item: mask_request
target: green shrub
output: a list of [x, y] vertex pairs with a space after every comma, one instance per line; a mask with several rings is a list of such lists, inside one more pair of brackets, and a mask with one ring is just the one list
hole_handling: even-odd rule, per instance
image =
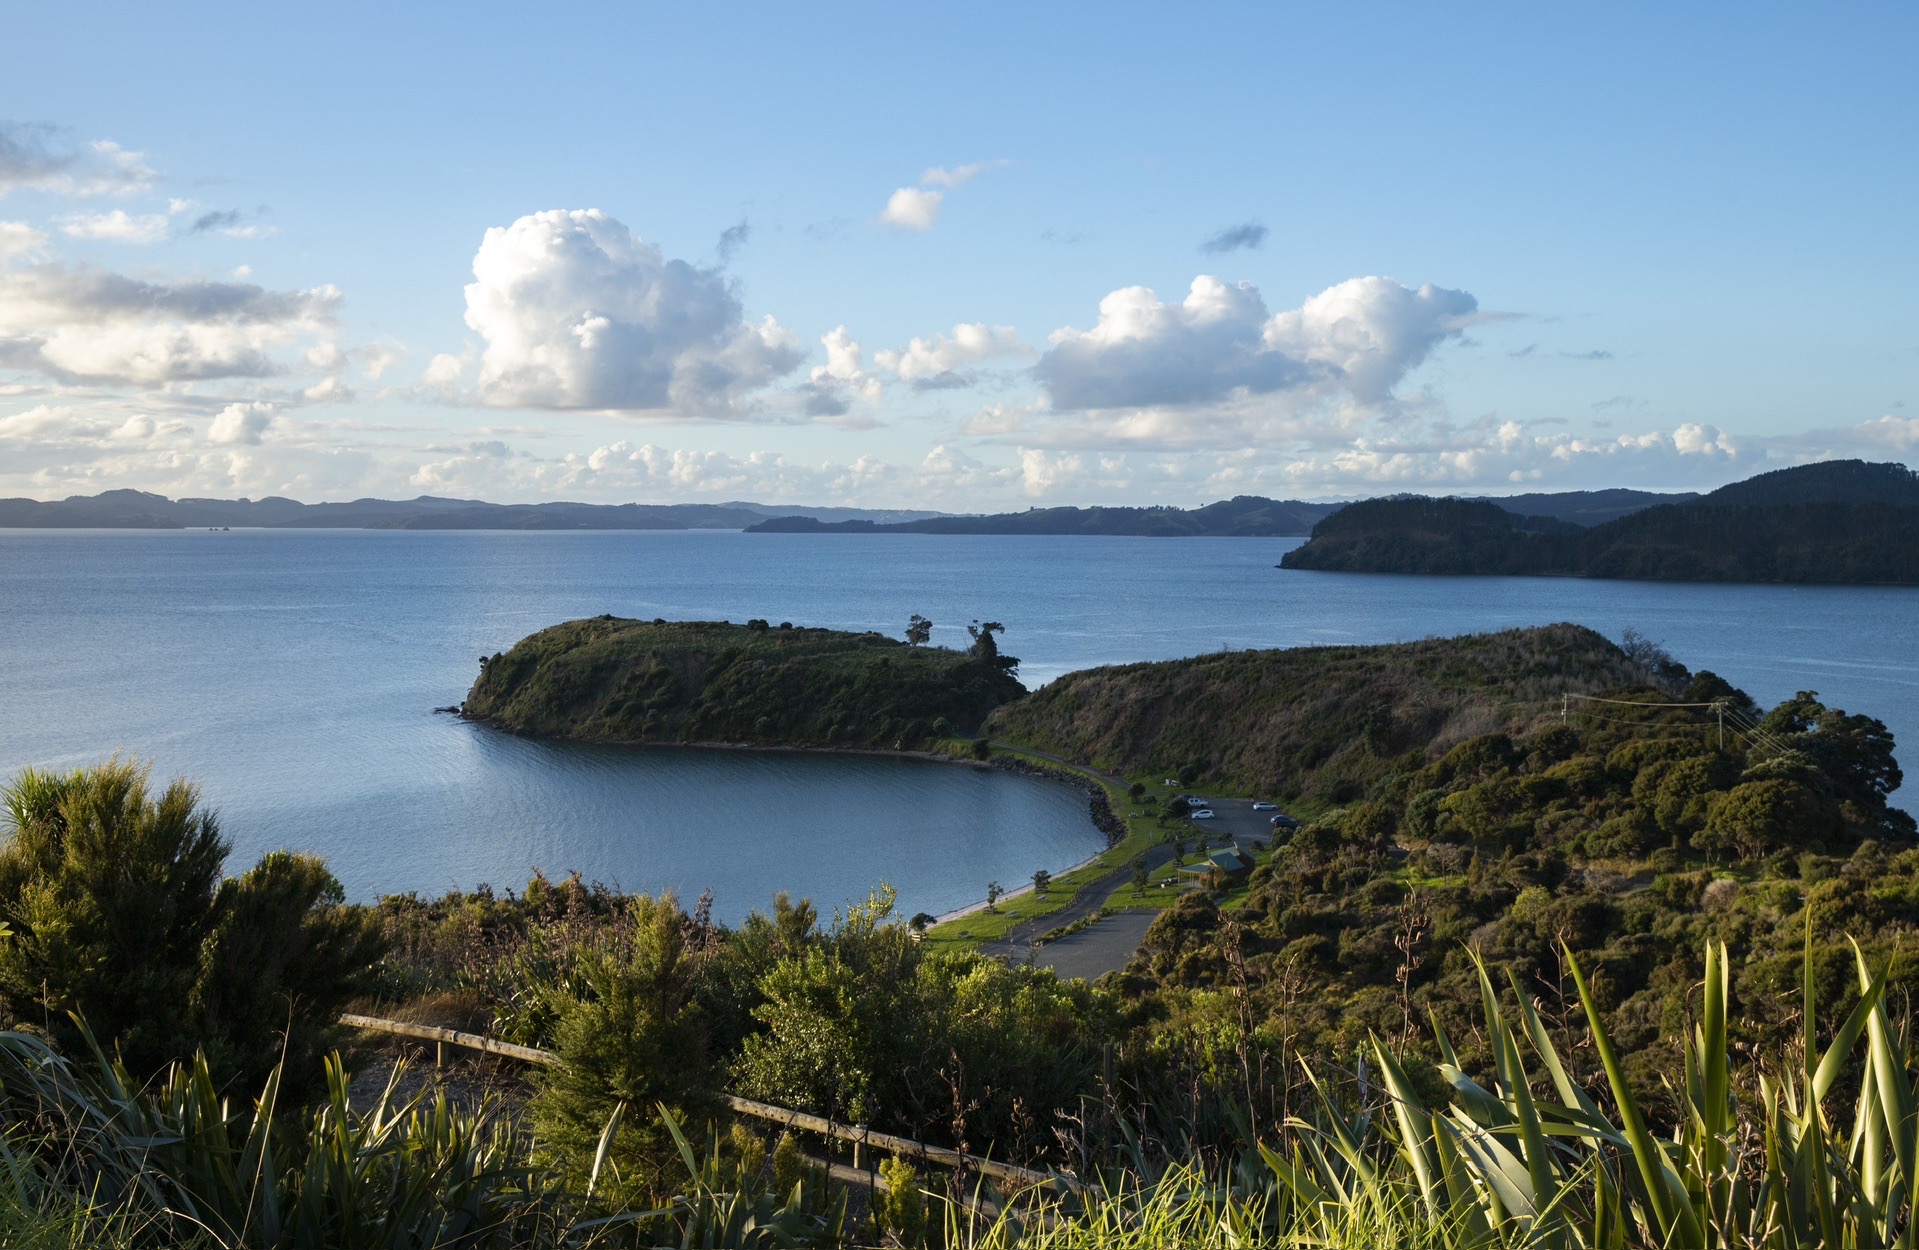
[[191, 1009], [204, 944], [217, 922], [216, 893], [229, 845], [220, 835], [216, 816], [200, 807], [194, 786], [175, 780], [159, 797], [149, 797], [145, 768], [119, 760], [61, 775], [26, 770], [6, 789], [5, 804], [11, 836], [0, 850], [0, 913], [17, 931], [14, 940], [0, 946], [0, 989], [14, 1018], [45, 1024], [67, 1044], [79, 1041], [66, 1016], [84, 1014], [101, 1036], [115, 1040], [135, 1072], [151, 1073], [190, 1049], [196, 1029]]
[[788, 1195], [808, 1178], [813, 1168], [796, 1139], [790, 1131], [781, 1134], [776, 1143], [772, 1156], [773, 1184], [775, 1192], [782, 1196]]
[[613, 1196], [636, 1199], [656, 1195], [678, 1152], [659, 1114], [662, 1105], [679, 1121], [701, 1121], [711, 1109], [712, 1072], [706, 1053], [704, 1018], [695, 997], [695, 972], [685, 948], [686, 917], [671, 894], [658, 899], [638, 895], [632, 900], [633, 924], [623, 947], [584, 955], [579, 969], [586, 994], [562, 1008], [555, 1046], [561, 1061], [545, 1074], [530, 1108], [542, 1159], [581, 1185], [595, 1171], [608, 1123], [618, 1111], [622, 1121], [607, 1150], [597, 1188]]
[[255, 1084], [285, 1056], [287, 1080], [301, 1087], [319, 1076], [319, 1058], [344, 1003], [362, 987], [382, 947], [366, 918], [343, 909], [339, 885], [317, 858], [275, 852], [239, 879], [220, 881], [229, 846], [192, 785], [176, 780], [156, 797], [149, 794], [145, 767], [119, 760], [66, 774], [23, 771], [4, 792], [9, 837], [0, 850], [0, 915], [17, 934], [0, 948], [0, 995], [13, 1018], [44, 1025], [69, 1048], [81, 1040], [69, 1014], [81, 1016], [144, 1078], [202, 1048], [217, 1082]]
[[273, 851], [244, 876], [223, 882], [216, 897], [217, 921], [204, 946], [192, 1005], [201, 1025], [201, 1041], [214, 1072], [239, 1075], [251, 1084], [283, 1060], [288, 1081], [301, 1091], [320, 1074], [324, 1051], [338, 1038], [338, 1015], [365, 984], [384, 946], [368, 913], [345, 907], [342, 886], [317, 857]]
[[926, 1205], [916, 1170], [905, 1160], [895, 1156], [881, 1162], [878, 1173], [885, 1186], [873, 1193], [872, 1214], [876, 1227], [890, 1234], [904, 1247], [914, 1247], [924, 1244], [927, 1222]]

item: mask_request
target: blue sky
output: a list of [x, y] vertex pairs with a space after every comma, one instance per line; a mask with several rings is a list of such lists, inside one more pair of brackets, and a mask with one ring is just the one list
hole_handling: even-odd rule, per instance
[[1191, 504], [1225, 496], [1707, 486], [1812, 457], [1914, 460], [1919, 450], [1919, 251], [1917, 247], [1919, 11], [1909, 4], [1790, 9], [1770, 6], [965, 6], [478, 6], [178, 7], [78, 4], [11, 12], [0, 124], [0, 493], [52, 497], [122, 486], [179, 494], [634, 500], [747, 498], [969, 509], [1102, 501]]

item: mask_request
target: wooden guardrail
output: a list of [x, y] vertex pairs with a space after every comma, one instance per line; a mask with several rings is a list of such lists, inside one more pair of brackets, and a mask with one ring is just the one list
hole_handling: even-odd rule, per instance
[[362, 1030], [436, 1042], [442, 1046], [449, 1044], [478, 1050], [541, 1065], [555, 1065], [559, 1060], [553, 1052], [504, 1042], [482, 1035], [438, 1027], [345, 1013], [340, 1018], [341, 1024]]
[[[869, 1150], [878, 1150], [951, 1168], [967, 1170], [1023, 1186], [1054, 1185], [1077, 1191], [1085, 1187], [1071, 1178], [1010, 1165], [951, 1149], [876, 1131], [864, 1126], [846, 1125], [808, 1113], [724, 1094], [720, 1100], [736, 1113], [841, 1140]], [[444, 1045], [454, 1045], [546, 1066], [556, 1065], [560, 1058], [552, 1051], [503, 1042], [481, 1034], [347, 1013], [340, 1017], [340, 1023], [356, 1029], [433, 1042], [439, 1047], [439, 1059], [444, 1060]]]

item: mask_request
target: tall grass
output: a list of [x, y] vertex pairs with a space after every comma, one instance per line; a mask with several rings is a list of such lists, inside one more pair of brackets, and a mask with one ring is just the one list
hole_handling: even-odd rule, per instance
[[[1669, 1133], [1656, 1132], [1628, 1083], [1583, 971], [1573, 962], [1573, 976], [1607, 1086], [1608, 1109], [1578, 1084], [1516, 980], [1517, 1019], [1506, 1013], [1484, 964], [1479, 965], [1485, 1033], [1495, 1061], [1490, 1088], [1462, 1071], [1445, 1031], [1433, 1026], [1453, 1098], [1446, 1108], [1429, 1107], [1393, 1053], [1377, 1043], [1372, 1051], [1386, 1092], [1386, 1115], [1346, 1115], [1325, 1096], [1317, 1122], [1296, 1121], [1292, 1148], [1264, 1152], [1294, 1207], [1299, 1232], [1309, 1239], [1331, 1238], [1358, 1215], [1410, 1214], [1447, 1247], [1748, 1247], [1776, 1250], [1912, 1247], [1912, 1185], [1919, 1162], [1919, 1095], [1906, 1064], [1907, 1037], [1885, 1008], [1885, 981], [1857, 957], [1861, 998], [1821, 1051], [1816, 1033], [1810, 960], [1804, 979], [1804, 1047], [1799, 1063], [1756, 1064], [1743, 1091], [1736, 1082], [1731, 1041], [1730, 969], [1724, 946], [1710, 945], [1697, 1022], [1685, 1048], [1684, 1070], [1672, 1077], [1685, 1114]], [[1855, 1065], [1863, 1072], [1852, 1098], [1840, 1095], [1841, 1077]]]
[[463, 1111], [441, 1094], [398, 1097], [399, 1070], [370, 1108], [357, 1112], [349, 1103], [347, 1076], [336, 1058], [328, 1064], [325, 1098], [313, 1107], [281, 1108], [277, 1071], [253, 1105], [236, 1107], [217, 1092], [204, 1060], [181, 1064], [146, 1089], [134, 1085], [125, 1069], [96, 1050], [91, 1064], [73, 1064], [30, 1035], [0, 1032], [0, 1100], [8, 1126], [0, 1148], [0, 1207], [43, 1241], [67, 1229], [74, 1244], [248, 1247], [484, 1247], [528, 1244], [566, 1214], [551, 1179], [527, 1165], [529, 1150], [514, 1122], [492, 1105]]

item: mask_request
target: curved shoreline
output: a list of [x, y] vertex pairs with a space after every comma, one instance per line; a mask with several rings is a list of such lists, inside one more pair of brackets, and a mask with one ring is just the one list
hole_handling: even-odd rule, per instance
[[[1095, 864], [1125, 837], [1126, 828], [1112, 807], [1110, 798], [1104, 786], [1092, 776], [1067, 766], [1049, 766], [1002, 755], [994, 758], [989, 766], [1021, 775], [1059, 782], [1077, 789], [1088, 796], [1091, 819], [1095, 827], [1108, 840], [1105, 848], [1072, 865], [1055, 871], [1054, 876], [1063, 876]], [[934, 926], [985, 910], [990, 904], [985, 900], [981, 900], [936, 916]], [[1021, 897], [1033, 892], [1035, 888], [1030, 882], [1000, 896], [1000, 902]]]
[[[454, 712], [462, 722], [515, 737], [538, 741], [580, 745], [672, 750], [691, 749], [763, 753], [806, 754], [892, 758], [964, 766], [980, 771], [998, 770], [1062, 785], [1080, 791], [1088, 800], [1087, 818], [1094, 831], [1105, 840], [1105, 846], [1079, 861], [1050, 871], [1060, 877], [1092, 864], [1125, 837], [1125, 826], [1117, 815], [1103, 786], [1094, 778], [1062, 766], [1048, 766], [1001, 755], [984, 762], [943, 752], [896, 750], [869, 748], [723, 742], [674, 742], [523, 733], [502, 726], [489, 717], [469, 715], [462, 710]], [[982, 900], [936, 917], [936, 924], [983, 909], [988, 905]], [[1034, 887], [1029, 883], [1000, 896], [1005, 900], [1030, 893]]]

